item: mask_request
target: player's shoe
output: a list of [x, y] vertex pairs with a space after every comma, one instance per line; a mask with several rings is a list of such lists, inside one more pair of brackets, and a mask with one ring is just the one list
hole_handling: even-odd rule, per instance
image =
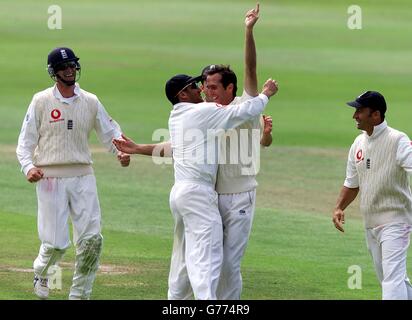
[[43, 299], [47, 299], [49, 295], [48, 278], [42, 278], [36, 275], [35, 274], [34, 281], [34, 291], [38, 298]]

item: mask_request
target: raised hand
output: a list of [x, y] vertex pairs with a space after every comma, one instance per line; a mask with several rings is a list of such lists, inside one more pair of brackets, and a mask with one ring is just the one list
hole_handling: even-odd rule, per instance
[[250, 10], [246, 13], [245, 22], [245, 26], [248, 28], [253, 28], [253, 27], [259, 18], [259, 3], [257, 3], [256, 6], [256, 8]]
[[265, 83], [263, 87], [262, 94], [264, 94], [269, 98], [278, 92], [278, 83], [277, 81], [270, 78]]

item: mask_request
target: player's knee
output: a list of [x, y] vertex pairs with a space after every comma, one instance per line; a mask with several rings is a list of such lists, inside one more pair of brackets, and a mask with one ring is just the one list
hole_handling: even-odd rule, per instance
[[43, 244], [41, 247], [39, 256], [35, 260], [33, 264], [34, 272], [41, 276], [46, 276], [48, 272], [49, 267], [58, 263], [62, 258], [65, 253], [66, 248], [56, 248], [52, 246]]
[[42, 244], [41, 246], [39, 258], [47, 264], [50, 265], [57, 263], [63, 256], [66, 251], [67, 247], [59, 247], [46, 244]]
[[100, 233], [89, 238], [81, 240], [78, 245], [76, 255], [76, 267], [81, 273], [86, 274], [97, 271], [99, 260], [100, 255], [102, 250], [103, 238]]
[[44, 246], [42, 251], [44, 252], [42, 253], [48, 256], [52, 256], [54, 255], [58, 256], [62, 256], [66, 251], [66, 248], [62, 248], [49, 246]]

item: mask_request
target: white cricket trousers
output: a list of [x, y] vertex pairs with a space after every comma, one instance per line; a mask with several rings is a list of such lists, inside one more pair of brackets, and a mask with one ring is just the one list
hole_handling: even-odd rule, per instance
[[168, 300], [181, 300], [194, 298], [201, 300], [215, 300], [223, 257], [222, 240], [223, 235], [221, 218], [218, 209], [218, 197], [213, 187], [192, 182], [178, 182], [173, 186], [170, 196], [170, 206], [175, 222], [173, 247], [169, 277]]
[[219, 194], [219, 210], [222, 218], [223, 230], [223, 261], [220, 279], [217, 292], [217, 299], [222, 300], [239, 300], [241, 295], [242, 288], [241, 261], [244, 255], [247, 245], [252, 226], [255, 208], [256, 196], [256, 189], [250, 191], [236, 194]]
[[91, 292], [91, 287], [94, 280], [94, 275], [100, 252], [102, 239], [101, 234], [101, 219], [100, 208], [97, 193], [96, 181], [94, 175], [86, 175], [77, 177], [63, 178], [44, 178], [38, 181], [36, 187], [38, 202], [38, 232], [41, 243], [39, 253], [33, 264], [34, 271], [38, 276], [46, 277], [50, 266], [58, 263], [65, 251], [70, 245], [70, 238], [68, 217], [71, 217], [73, 228], [73, 241], [76, 246], [76, 264], [70, 298], [76, 299], [88, 298]]
[[382, 300], [412, 300], [412, 287], [407, 275], [406, 265], [407, 251], [409, 246], [410, 240], [411, 225], [403, 223], [391, 223], [372, 228], [366, 230], [366, 237], [368, 249], [371, 253], [378, 279], [382, 287]]

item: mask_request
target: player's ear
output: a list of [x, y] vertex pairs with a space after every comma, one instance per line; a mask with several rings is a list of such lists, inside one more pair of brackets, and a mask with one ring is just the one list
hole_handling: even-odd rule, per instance
[[184, 89], [184, 91], [180, 92], [177, 97], [178, 97], [178, 98], [180, 102], [184, 102], [187, 101], [188, 97], [187, 93]]
[[376, 110], [372, 112], [372, 115], [374, 119], [379, 120], [380, 120], [381, 116], [381, 115], [380, 111]]
[[234, 89], [234, 84], [232, 83], [231, 83], [227, 86], [226, 90], [230, 91], [232, 94]]

